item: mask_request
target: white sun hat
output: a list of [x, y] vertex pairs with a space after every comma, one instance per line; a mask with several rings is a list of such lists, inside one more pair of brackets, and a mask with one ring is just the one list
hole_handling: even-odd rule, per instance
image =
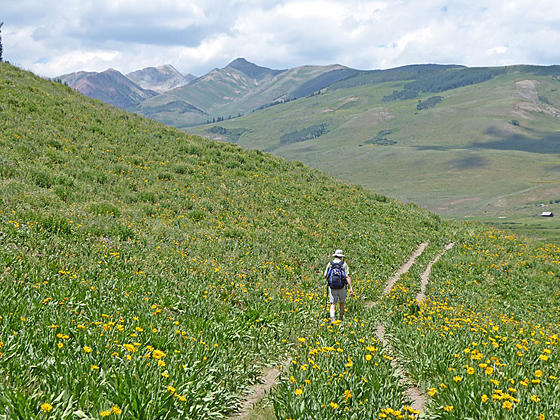
[[344, 254], [342, 250], [340, 249], [338, 249], [334, 252], [333, 257], [337, 257], [342, 258], [344, 257]]

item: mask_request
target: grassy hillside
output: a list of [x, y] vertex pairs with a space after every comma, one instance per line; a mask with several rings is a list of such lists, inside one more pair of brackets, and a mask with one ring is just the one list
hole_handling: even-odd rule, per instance
[[390, 314], [393, 347], [410, 377], [430, 395], [426, 418], [433, 419], [481, 418], [488, 419], [543, 419], [554, 418], [560, 414], [560, 380], [558, 373], [560, 365], [558, 332], [560, 328], [559, 260], [560, 248], [555, 245], [540, 246], [498, 230], [489, 230], [485, 232], [475, 232], [455, 246], [432, 271], [425, 304], [419, 306], [414, 298], [419, 280], [420, 270], [410, 276], [397, 287], [386, 301]]
[[[385, 322], [400, 360], [414, 381], [431, 395], [426, 418], [549, 418], [560, 412], [558, 378], [560, 363], [557, 332], [560, 327], [559, 248], [545, 247], [476, 225], [451, 223], [412, 204], [405, 205], [333, 179], [316, 170], [259, 152], [198, 138], [83, 97], [69, 89], [0, 62], [0, 238], [0, 417], [171, 419], [223, 418], [237, 409], [250, 384], [257, 382], [263, 368], [293, 360], [273, 392], [265, 414], [277, 418], [315, 419], [416, 417], [387, 353], [375, 336], [376, 323]], [[345, 249], [357, 295], [348, 302], [345, 323], [332, 326], [325, 322], [324, 285], [320, 275], [334, 248]], [[380, 299], [385, 282], [424, 240], [430, 243], [411, 270], [378, 305], [369, 310], [364, 302]], [[426, 303], [421, 306], [412, 298], [425, 265], [451, 240], [457, 244], [435, 267]]]
[[[238, 143], [244, 147], [263, 150], [319, 168], [340, 179], [361, 184], [369, 189], [417, 203], [441, 214], [457, 217], [484, 217], [498, 223], [503, 215], [513, 222], [523, 218], [533, 218], [543, 210], [539, 204], [546, 204], [545, 209], [556, 210], [558, 205], [554, 203], [560, 193], [558, 165], [560, 118], [560, 83], [552, 68], [515, 67], [494, 69], [489, 73], [481, 70], [456, 68], [430, 70], [440, 73], [441, 85], [436, 85], [437, 78], [415, 75], [423, 82], [384, 81], [390, 74], [366, 73], [335, 84], [321, 94], [272, 107], [241, 118], [216, 124], [220, 129], [205, 127], [189, 128], [191, 132]], [[446, 90], [462, 80], [461, 72], [473, 70], [476, 77], [491, 77], [488, 81]], [[395, 99], [410, 94], [414, 99]], [[399, 74], [407, 78], [404, 68]]]
[[[210, 142], [118, 110], [82, 96], [67, 88], [0, 63], [0, 183], [0, 229], [3, 244], [0, 251], [0, 414], [11, 418], [31, 418], [43, 412], [58, 418], [95, 418], [111, 412], [130, 418], [218, 418], [235, 410], [248, 385], [254, 382], [263, 366], [281, 361], [294, 350], [297, 337], [317, 330], [324, 313], [324, 292], [320, 274], [334, 248], [344, 248], [356, 280], [357, 312], [362, 299], [377, 297], [385, 279], [422, 240], [445, 241], [446, 223], [413, 205], [402, 205], [354, 186], [342, 184], [314, 170], [254, 151], [248, 153], [233, 145]], [[406, 405], [397, 380], [382, 382], [388, 397], [367, 409], [376, 411], [385, 404]], [[376, 392], [373, 383], [364, 387], [364, 392]], [[385, 360], [378, 369], [391, 369]]]

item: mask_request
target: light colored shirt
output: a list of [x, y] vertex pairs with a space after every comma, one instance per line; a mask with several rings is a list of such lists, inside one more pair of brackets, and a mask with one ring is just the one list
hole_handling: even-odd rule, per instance
[[[325, 269], [324, 274], [324, 278], [328, 277], [327, 276], [327, 274], [331, 266], [332, 262], [339, 263], [337, 262], [343, 261], [339, 258], [335, 257], [333, 260], [328, 263]], [[344, 272], [345, 272], [348, 277], [349, 275], [349, 270], [348, 266], [346, 262], [344, 262], [343, 265]]]

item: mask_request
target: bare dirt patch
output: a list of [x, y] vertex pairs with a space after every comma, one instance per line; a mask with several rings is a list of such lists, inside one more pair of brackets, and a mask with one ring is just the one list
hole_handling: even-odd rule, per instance
[[560, 110], [550, 104], [543, 102], [539, 99], [538, 88], [539, 82], [536, 80], [524, 80], [516, 82], [516, 96], [523, 100], [514, 106], [514, 112], [524, 118], [530, 118], [529, 112], [540, 112], [560, 118]]

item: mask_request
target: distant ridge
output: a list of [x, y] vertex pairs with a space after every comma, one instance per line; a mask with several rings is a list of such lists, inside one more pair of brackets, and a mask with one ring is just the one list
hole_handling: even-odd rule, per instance
[[137, 104], [144, 100], [157, 95], [158, 93], [148, 89], [144, 89], [115, 69], [109, 69], [99, 73], [93, 72], [82, 72], [72, 73], [58, 77], [57, 79], [83, 94], [113, 105], [117, 107], [130, 110], [135, 108]]
[[244, 58], [237, 58], [228, 64], [225, 68], [232, 68], [240, 71], [249, 77], [257, 79], [261, 79], [268, 75], [274, 75], [279, 74], [287, 70], [275, 70], [268, 68], [259, 66], [248, 61]]
[[[352, 72], [356, 71], [340, 65], [314, 66], [303, 66], [281, 70], [277, 70], [259, 66], [242, 58], [237, 58], [221, 69], [217, 68], [186, 85], [141, 102], [138, 113], [177, 127], [186, 127], [240, 116], [267, 107], [313, 94], [317, 87], [312, 81], [326, 74], [343, 70]], [[323, 77], [320, 87], [341, 79], [340, 77]], [[349, 76], [345, 72], [344, 77]]]
[[[558, 73], [558, 66], [538, 66], [524, 65], [500, 67], [470, 67], [452, 64], [413, 64], [384, 70], [358, 70], [339, 65], [316, 66], [308, 65], [285, 69], [273, 69], [261, 66], [239, 56], [222, 68], [216, 68], [197, 78], [191, 75], [183, 75], [171, 65], [144, 68], [125, 75], [134, 85], [124, 89], [125, 81], [120, 77], [98, 77], [98, 73], [80, 72], [60, 77], [65, 83], [87, 95], [179, 128], [184, 128], [232, 119], [287, 102], [341, 89], [358, 89], [392, 83], [395, 87], [389, 92], [385, 91], [382, 102], [418, 99], [424, 94], [436, 94], [466, 86], [483, 83], [501, 75], [523, 72], [534, 75], [553, 75]], [[429, 104], [439, 99], [434, 97]]]
[[184, 85], [197, 78], [191, 74], [183, 75], [170, 64], [154, 67], [149, 67], [126, 74], [128, 78], [140, 86], [144, 89], [152, 90], [159, 93], [162, 93]]

